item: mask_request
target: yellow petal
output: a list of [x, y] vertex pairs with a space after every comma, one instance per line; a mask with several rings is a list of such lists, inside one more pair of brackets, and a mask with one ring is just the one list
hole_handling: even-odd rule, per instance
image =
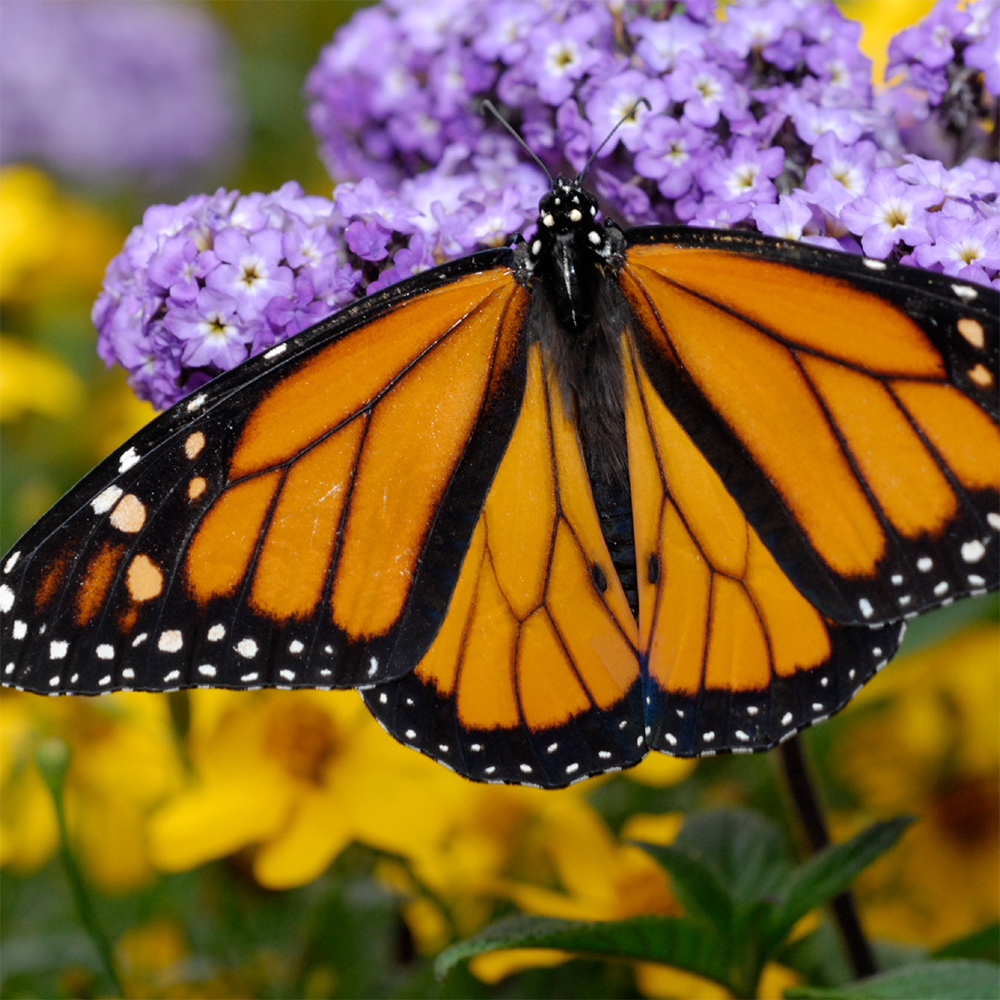
[[30, 411], [57, 418], [68, 418], [78, 411], [83, 398], [83, 388], [79, 377], [56, 358], [9, 337], [0, 337], [0, 421], [15, 420]]

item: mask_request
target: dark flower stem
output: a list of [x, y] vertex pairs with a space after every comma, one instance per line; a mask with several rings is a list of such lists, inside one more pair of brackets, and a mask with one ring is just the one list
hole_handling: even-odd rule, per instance
[[[817, 852], [829, 845], [830, 841], [815, 785], [804, 754], [800, 733], [780, 745], [779, 756], [788, 787], [798, 815], [812, 850]], [[875, 974], [878, 969], [871, 946], [862, 929], [852, 894], [846, 891], [832, 898], [831, 905], [836, 922], [856, 978], [864, 978]]]
[[69, 754], [66, 744], [60, 740], [51, 739], [44, 742], [36, 751], [36, 763], [52, 797], [56, 815], [60, 841], [59, 854], [68, 879], [80, 919], [91, 939], [106, 974], [114, 986], [115, 996], [124, 997], [125, 993], [115, 965], [111, 944], [96, 914], [82, 873], [70, 848], [63, 801], [63, 794]]

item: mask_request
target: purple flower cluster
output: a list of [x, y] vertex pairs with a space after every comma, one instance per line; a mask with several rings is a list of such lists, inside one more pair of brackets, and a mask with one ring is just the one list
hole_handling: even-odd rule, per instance
[[[869, 61], [858, 50], [860, 26], [843, 18], [834, 4], [812, 0], [744, 0], [719, 11], [711, 0], [674, 4], [451, 0], [389, 1], [360, 11], [324, 50], [307, 83], [311, 120], [332, 174], [342, 180], [327, 211], [300, 209], [301, 193], [287, 186], [273, 196], [199, 198], [146, 221], [110, 268], [95, 314], [105, 356], [122, 358], [140, 392], [161, 403], [177, 398], [213, 372], [307, 325], [323, 310], [443, 260], [492, 244], [533, 223], [545, 180], [498, 124], [476, 111], [485, 97], [493, 101], [552, 172], [576, 173], [620, 122], [587, 174], [607, 213], [625, 222], [737, 227], [922, 266], [981, 283], [1000, 284], [1000, 169], [995, 158], [927, 156], [907, 145], [917, 108], [925, 107], [923, 137], [932, 125], [951, 136], [956, 153], [997, 109], [997, 93], [982, 46], [1000, 30], [1000, 3], [941, 0], [930, 17], [935, 43], [950, 54], [942, 64], [950, 89], [934, 106], [929, 69], [919, 94], [914, 85], [930, 56], [905, 33], [893, 43], [894, 66], [908, 73], [888, 94], [873, 98]], [[295, 257], [286, 245], [301, 223], [313, 232], [320, 261]], [[250, 290], [245, 263], [256, 253], [267, 282]], [[159, 255], [181, 269], [187, 282], [179, 295], [166, 264], [152, 264]], [[250, 226], [242, 204], [263, 206]], [[970, 112], [961, 128], [953, 112], [960, 104]]]
[[[440, 163], [460, 145], [471, 149], [490, 124], [477, 112], [483, 97], [495, 102], [553, 172], [577, 172], [623, 116], [629, 118], [600, 153], [593, 181], [607, 208], [629, 223], [743, 221], [757, 205], [774, 203], [778, 184], [787, 189], [802, 179], [816, 138], [828, 130], [848, 144], [874, 130], [869, 61], [857, 50], [860, 26], [843, 18], [832, 3], [778, 1], [730, 6], [721, 20], [713, 3], [702, 0], [649, 15], [646, 4], [611, 5], [567, 0], [545, 5], [529, 0], [504, 0], [490, 4], [453, 0], [416, 4], [392, 0], [357, 14], [324, 50], [306, 85], [312, 124], [334, 178], [372, 177], [389, 186]], [[629, 114], [641, 97], [649, 103]]]
[[[468, 250], [452, 236], [456, 220], [475, 213], [482, 244], [494, 244], [533, 215], [543, 188], [534, 175], [525, 178], [525, 192], [515, 203], [498, 203], [490, 209], [474, 201], [476, 190], [489, 191], [496, 177], [464, 174], [445, 205], [439, 185], [430, 204], [420, 177], [404, 185], [400, 196], [385, 192], [372, 179], [338, 185], [333, 200], [305, 195], [294, 181], [273, 193], [245, 195], [220, 189], [213, 195], [195, 195], [179, 205], [152, 205], [109, 265], [91, 316], [98, 331], [98, 353], [107, 364], [120, 363], [127, 371], [136, 395], [164, 409], [218, 374], [306, 328], [348, 302]], [[514, 175], [521, 169], [513, 159], [507, 166]]]
[[209, 17], [193, 6], [170, 3], [79, 2], [75, 0], [5, 0], [0, 6], [0, 90], [3, 94], [3, 113], [0, 117], [0, 155], [3, 161], [38, 160], [61, 172], [107, 184], [109, 172], [129, 171], [158, 176], [170, 175], [183, 168], [226, 157], [240, 144], [241, 120], [231, 93], [235, 90], [227, 63], [223, 38]]

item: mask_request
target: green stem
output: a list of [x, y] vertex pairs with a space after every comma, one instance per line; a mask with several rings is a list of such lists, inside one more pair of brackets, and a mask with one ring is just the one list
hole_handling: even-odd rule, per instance
[[45, 741], [36, 750], [36, 763], [53, 799], [60, 840], [59, 855], [67, 876], [80, 920], [92, 940], [106, 974], [113, 984], [117, 997], [124, 997], [125, 993], [114, 963], [111, 945], [98, 919], [82, 873], [70, 849], [64, 806], [63, 794], [69, 757], [68, 746], [61, 740], [53, 738]]

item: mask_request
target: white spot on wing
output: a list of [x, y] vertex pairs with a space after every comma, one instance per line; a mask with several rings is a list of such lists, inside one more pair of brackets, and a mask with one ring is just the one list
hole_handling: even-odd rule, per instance
[[576, 772], [579, 768], [579, 763], [572, 763], [566, 767], [566, 773], [571, 774]]
[[178, 680], [180, 677], [180, 670], [172, 670], [165, 675], [163, 679], [164, 683], [169, 683]]
[[120, 456], [119, 463], [119, 472], [122, 474], [139, 462], [140, 456], [134, 447], [130, 447]]
[[1000, 532], [1000, 514], [993, 512], [987, 513], [987, 521], [991, 527]]
[[135, 674], [133, 668], [126, 668], [122, 670], [122, 677], [129, 680], [134, 679]]
[[603, 750], [598, 753], [599, 758], [606, 760], [611, 758], [612, 754], [608, 751]]
[[12, 637], [16, 640], [23, 639], [27, 633], [27, 623], [17, 619], [14, 623], [13, 628]]
[[412, 740], [416, 737], [416, 732], [412, 729], [407, 729], [404, 734], [405, 738]]
[[13, 606], [15, 596], [13, 591], [7, 584], [0, 585], [0, 612], [6, 613], [10, 611]]
[[208, 641], [215, 642], [222, 640], [226, 634], [226, 628], [221, 624], [215, 624], [208, 630], [207, 637]]
[[183, 638], [182, 633], [178, 630], [165, 630], [160, 636], [157, 645], [159, 650], [165, 652], [178, 652], [183, 646]]
[[985, 547], [981, 541], [977, 539], [964, 543], [961, 547], [961, 554], [964, 561], [968, 563], [978, 562], [985, 555], [986, 551]]
[[52, 641], [50, 644], [50, 659], [61, 659], [65, 657], [68, 651], [69, 645], [68, 641]]
[[929, 557], [924, 557], [918, 558], [917, 567], [921, 572], [929, 572], [933, 566], [933, 560]]
[[16, 666], [14, 662], [9, 662], [4, 669], [4, 673], [8, 676], [14, 672]]
[[296, 674], [295, 671], [288, 669], [284, 669], [278, 672], [282, 678], [290, 681], [295, 679]]
[[197, 669], [199, 674], [203, 676], [210, 677], [216, 676], [217, 671], [214, 665], [208, 664], [202, 664]]
[[883, 271], [887, 269], [887, 266], [885, 262], [879, 260], [864, 258], [863, 261], [864, 266], [872, 270], [879, 271]]
[[749, 735], [741, 730], [736, 730], [735, 734], [737, 738], [744, 742], [748, 741], [750, 739]]
[[522, 772], [527, 774], [532, 773], [532, 769], [530, 765], [522, 763], [519, 767]]
[[132, 643], [132, 647], [135, 648], [142, 644], [148, 637], [148, 633], [143, 632], [134, 639]]
[[951, 288], [954, 294], [963, 301], [970, 302], [975, 300], [978, 296], [978, 292], [973, 287], [961, 285], [952, 284]]
[[255, 640], [251, 638], [244, 638], [236, 645], [235, 649], [243, 658], [253, 658], [258, 653], [258, 646]]
[[300, 653], [304, 650], [304, 645], [301, 641], [297, 640], [293, 640], [289, 645], [289, 652], [296, 654]]
[[240, 679], [242, 683], [251, 683], [257, 680], [259, 676], [257, 672], [253, 672], [243, 675], [241, 675]]
[[192, 412], [198, 409], [204, 404], [207, 399], [207, 395], [203, 393], [198, 395], [193, 399], [187, 403], [186, 409], [190, 412]]
[[868, 599], [862, 597], [859, 601], [859, 607], [863, 616], [868, 619], [873, 615], [874, 611], [873, 607]]
[[781, 720], [781, 724], [785, 726], [789, 725], [793, 720], [793, 716], [791, 712], [786, 712], [783, 716]]
[[368, 671], [368, 676], [374, 676], [378, 669], [378, 659], [373, 655], [370, 659], [370, 665]]
[[279, 356], [287, 350], [287, 344], [282, 343], [267, 351], [264, 355], [265, 359], [271, 359]]
[[110, 510], [124, 493], [122, 488], [113, 485], [108, 487], [97, 496], [91, 503], [92, 508], [96, 514], [103, 514]]
[[97, 657], [103, 660], [110, 660], [114, 658], [115, 652], [114, 647], [109, 644], [102, 644], [97, 646], [96, 651]]
[[21, 554], [20, 551], [14, 551], [8, 559], [4, 567], [4, 573], [10, 573], [19, 560]]
[[934, 588], [934, 594], [937, 596], [943, 596], [947, 592], [949, 588], [949, 584], [945, 581], [940, 581]]
[[382, 692], [379, 697], [379, 703], [385, 705], [388, 701], [388, 697], [386, 693]]
[[970, 585], [977, 587], [985, 585], [985, 578], [976, 574], [968, 574], [967, 579]]

